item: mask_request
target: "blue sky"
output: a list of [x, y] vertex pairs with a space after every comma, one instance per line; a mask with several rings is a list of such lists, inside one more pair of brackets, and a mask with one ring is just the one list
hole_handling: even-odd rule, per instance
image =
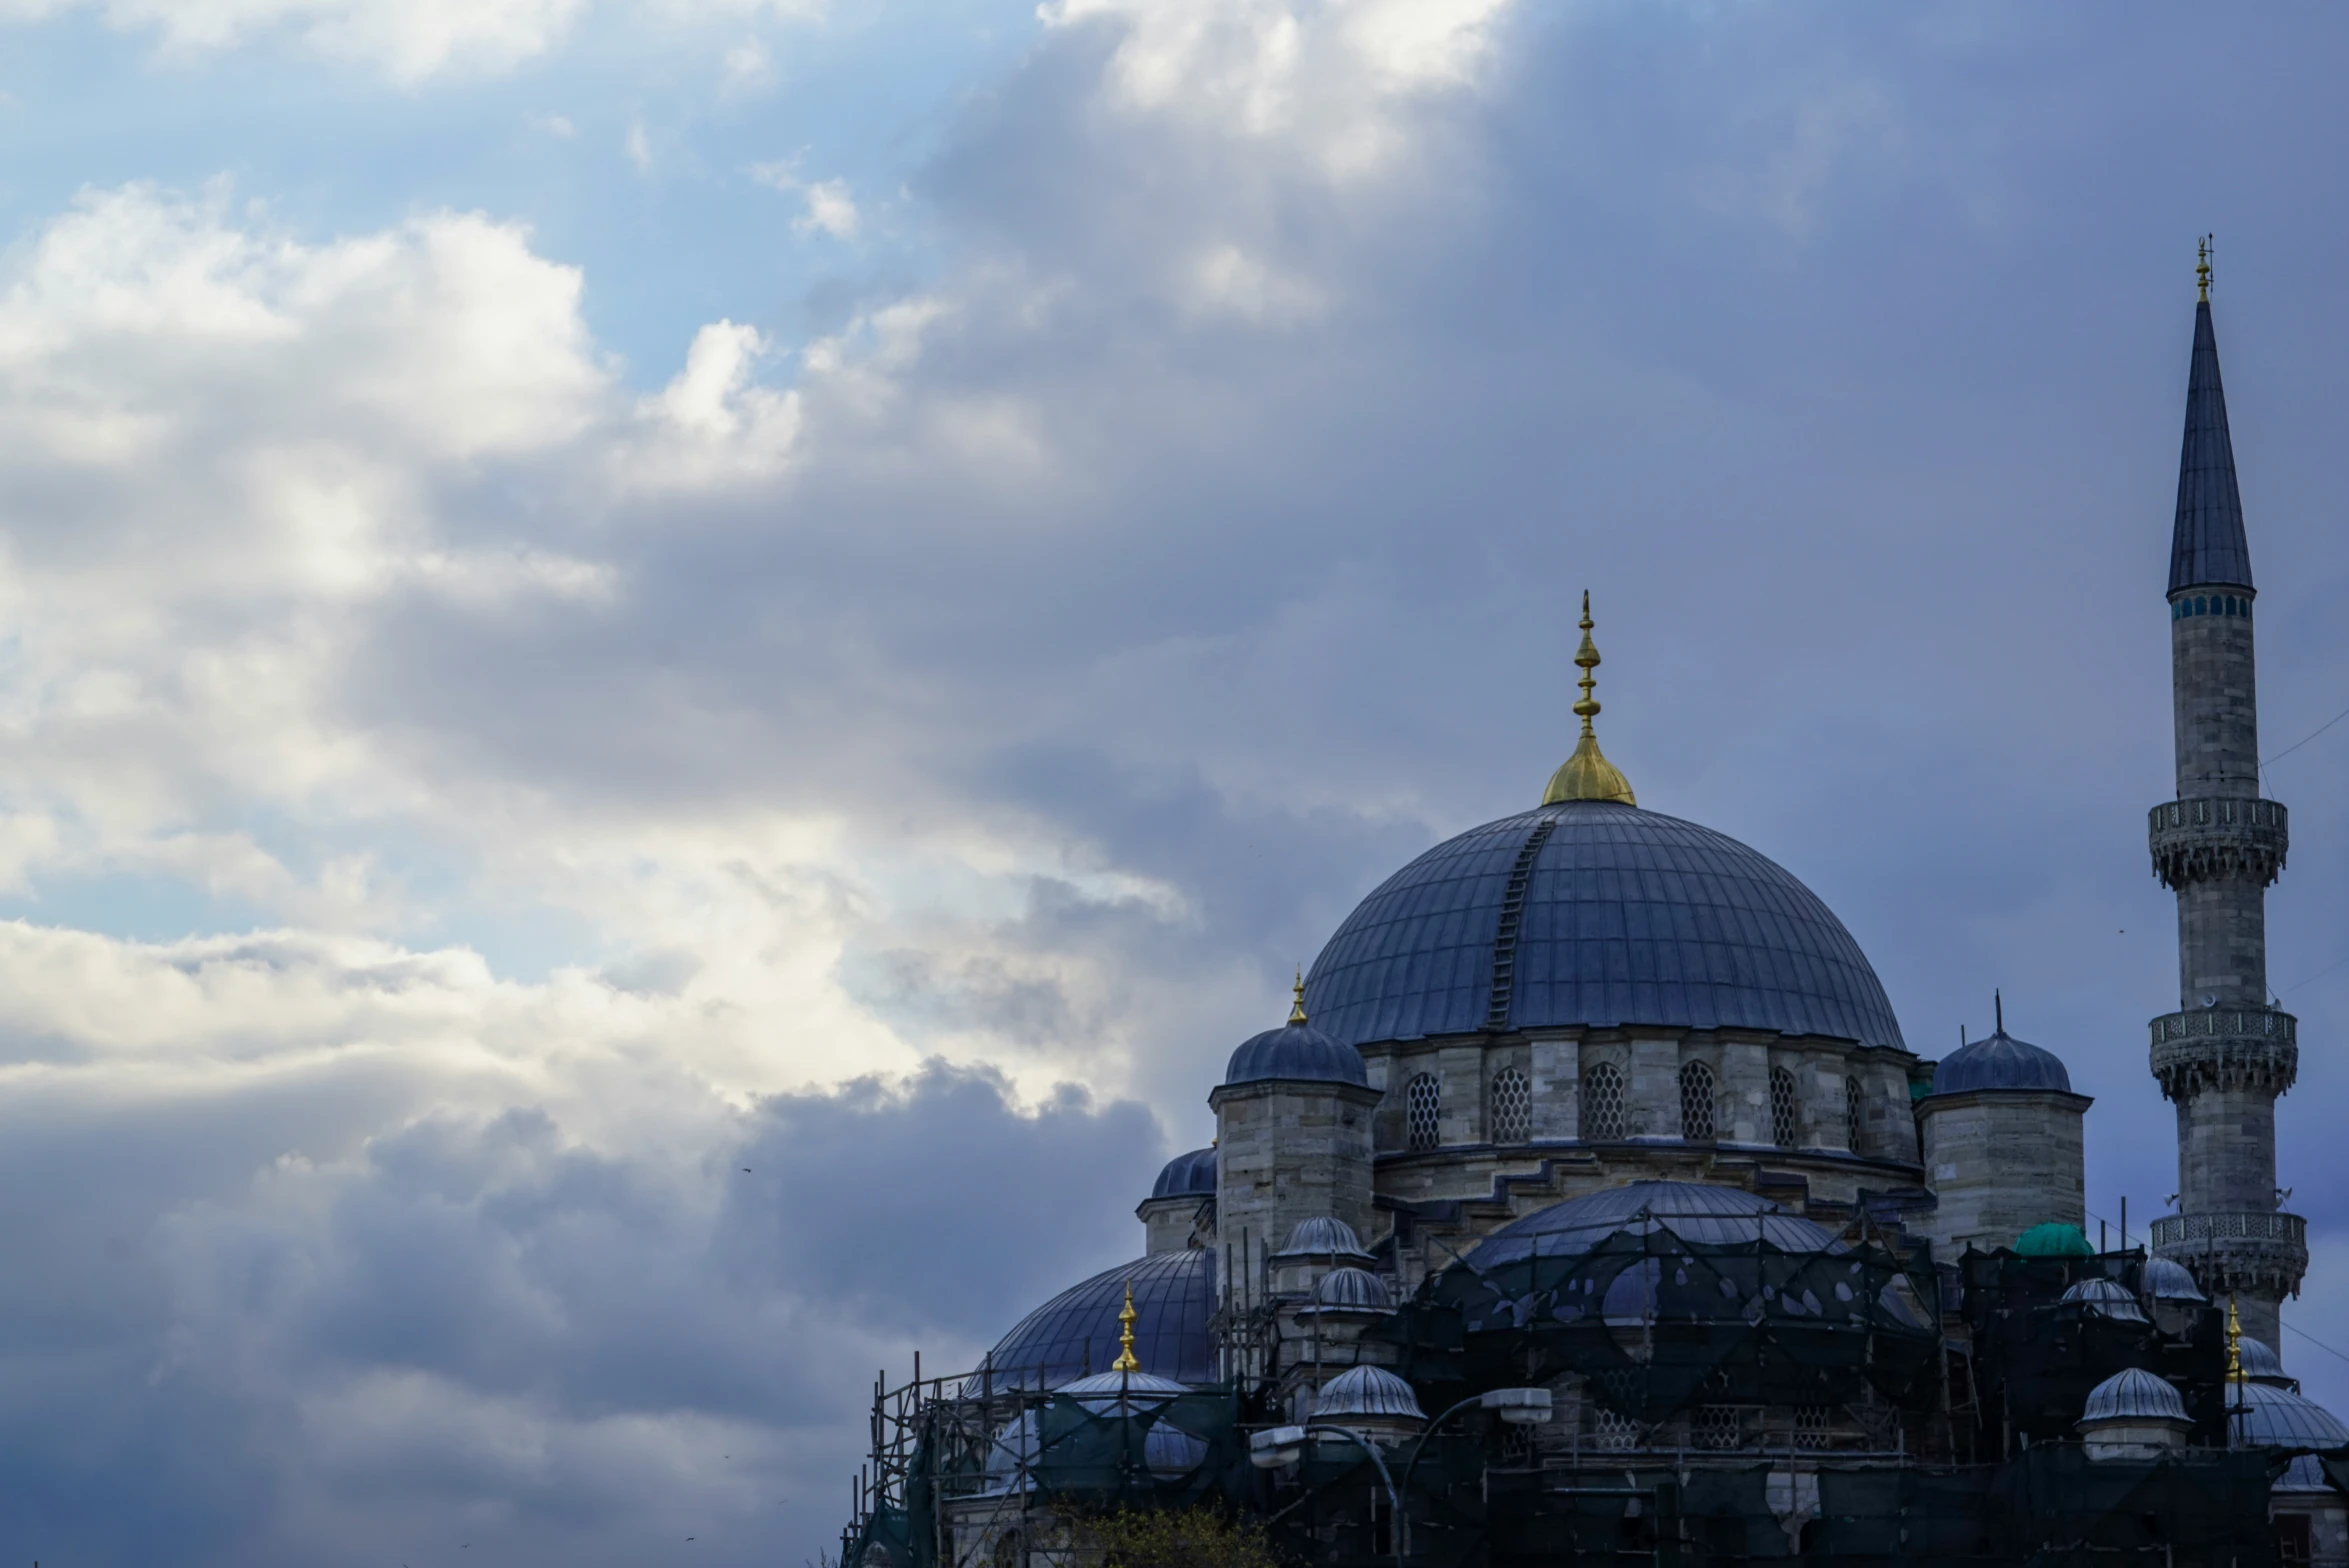
[[[2173, 921], [2141, 837], [2170, 772], [2165, 571], [2199, 232], [2219, 233], [2218, 323], [2260, 597], [2263, 718], [2272, 755], [2349, 707], [2343, 452], [2343, 24], [2329, 9], [1556, 5], [1493, 0], [1061, 0], [1051, 6], [777, 0], [0, 0], [0, 1257], [0, 1545], [55, 1562], [586, 1562], [810, 1556], [833, 1531], [870, 1367], [973, 1357], [1030, 1301], [1138, 1246], [1130, 1210], [1161, 1158], [1206, 1138], [1205, 1090], [1356, 898], [1430, 842], [1529, 804], [1571, 741], [1573, 604], [1594, 592], [1608, 749], [1650, 806], [1723, 829], [1795, 870], [1846, 919], [1927, 1055], [2006, 1012], [2091, 1094], [2091, 1209], [2152, 1213], [2175, 1184], [2168, 1111], [2144, 1069], [2144, 1018], [2174, 1005]], [[2349, 724], [2277, 761], [2269, 788], [2295, 808], [2292, 866], [2271, 898], [2271, 975], [2309, 1043], [2280, 1142], [2320, 1257], [2290, 1323], [2349, 1352], [2349, 1224], [2331, 1131], [2349, 1086], [2326, 1042], [2349, 1024]], [[2349, 1408], [2349, 1362], [2286, 1336], [2310, 1391]], [[903, 1289], [944, 1258], [956, 1291]]]

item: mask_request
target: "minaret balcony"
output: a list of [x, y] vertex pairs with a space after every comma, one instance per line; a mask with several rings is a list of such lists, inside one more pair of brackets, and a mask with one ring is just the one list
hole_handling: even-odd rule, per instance
[[2252, 1007], [2194, 1009], [2151, 1019], [2151, 1069], [2166, 1097], [2179, 1104], [2205, 1090], [2256, 1090], [2279, 1096], [2291, 1089], [2297, 1073], [2296, 1017], [2278, 1010]]
[[2252, 797], [2209, 796], [2181, 798], [2150, 809], [2149, 841], [2155, 875], [2170, 889], [2217, 878], [2246, 878], [2263, 887], [2274, 882], [2284, 866], [2288, 847], [2288, 810], [2281, 803]]
[[2304, 1218], [2280, 1211], [2218, 1211], [2165, 1216], [2152, 1222], [2151, 1251], [2185, 1265], [2206, 1293], [2216, 1299], [2239, 1293], [2276, 1299], [2297, 1294], [2308, 1263]]

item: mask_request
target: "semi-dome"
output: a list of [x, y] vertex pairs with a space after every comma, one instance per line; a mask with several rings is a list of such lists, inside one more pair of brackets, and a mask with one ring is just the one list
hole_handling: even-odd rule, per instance
[[1361, 1364], [1338, 1375], [1320, 1389], [1313, 1409], [1315, 1419], [1367, 1418], [1392, 1421], [1424, 1421], [1424, 1414], [1410, 1385], [1400, 1377], [1380, 1367]]
[[1936, 1095], [1992, 1090], [2008, 1090], [2072, 1092], [2068, 1072], [2056, 1054], [2011, 1036], [2001, 1027], [1991, 1035], [1963, 1046], [1935, 1066], [1931, 1092]]
[[2147, 1259], [2140, 1274], [2141, 1287], [2148, 1300], [2202, 1302], [2207, 1299], [2195, 1283], [2190, 1272], [2173, 1259], [2154, 1257]]
[[2226, 1388], [2230, 1442], [2235, 1447], [2271, 1446], [2328, 1449], [2349, 1445], [2349, 1428], [2322, 1406], [2288, 1389], [2261, 1382], [2241, 1382]]
[[1645, 1235], [1661, 1230], [1689, 1243], [1718, 1244], [1764, 1241], [1784, 1251], [1802, 1253], [1826, 1251], [1834, 1245], [1833, 1235], [1814, 1222], [1792, 1214], [1770, 1200], [1741, 1189], [1661, 1180], [1641, 1181], [1563, 1201], [1497, 1229], [1468, 1253], [1467, 1262], [1479, 1271], [1532, 1256], [1563, 1257], [1583, 1254], [1617, 1233]]
[[1750, 1028], [1900, 1047], [1902, 1036], [1882, 985], [1852, 936], [1821, 900], [1787, 871], [1743, 844], [1697, 824], [1609, 800], [1558, 800], [1464, 833], [1427, 851], [1379, 886], [1350, 914], [1312, 965], [1305, 992], [1318, 1026], [1348, 1046], [1499, 1028], [1650, 1025], [1672, 1028]]
[[1188, 1248], [1159, 1253], [1109, 1269], [1061, 1292], [1023, 1318], [989, 1353], [987, 1374], [998, 1387], [1058, 1388], [1069, 1380], [1109, 1370], [1120, 1352], [1120, 1313], [1130, 1284], [1136, 1311], [1134, 1352], [1145, 1372], [1180, 1384], [1206, 1383], [1216, 1376], [1215, 1344], [1211, 1329], [1216, 1293], [1216, 1252], [1208, 1248]]
[[2075, 1284], [2065, 1291], [2062, 1302], [2082, 1304], [2090, 1311], [2111, 1320], [2147, 1324], [2148, 1320], [2134, 1297], [2125, 1287], [2114, 1281], [2106, 1279], [2088, 1279]]
[[2129, 1368], [2099, 1383], [2088, 1396], [2081, 1422], [2169, 1420], [2183, 1423], [2189, 1420], [2182, 1398], [2175, 1387], [2160, 1377], [2141, 1369]]
[[1164, 1166], [1156, 1179], [1150, 1196], [1152, 1200], [1180, 1197], [1211, 1196], [1216, 1192], [1216, 1149], [1209, 1147], [1177, 1155]]

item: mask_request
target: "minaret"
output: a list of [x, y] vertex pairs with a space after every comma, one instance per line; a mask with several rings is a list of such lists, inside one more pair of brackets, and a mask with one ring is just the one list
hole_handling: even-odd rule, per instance
[[2285, 865], [2286, 808], [2260, 797], [2251, 573], [2208, 294], [2208, 240], [2200, 250], [2200, 279], [2168, 593], [2172, 622], [2176, 799], [2151, 810], [2150, 845], [2155, 873], [2177, 896], [2182, 1010], [2151, 1020], [2151, 1069], [2178, 1113], [2179, 1213], [2155, 1221], [2152, 1250], [2186, 1265], [2210, 1298], [2238, 1297], [2246, 1332], [2279, 1345], [2279, 1302], [2297, 1291], [2307, 1263], [2303, 1220], [2278, 1210], [2274, 1107], [2296, 1078], [2296, 1020], [2270, 1005], [2265, 966], [2264, 893]]

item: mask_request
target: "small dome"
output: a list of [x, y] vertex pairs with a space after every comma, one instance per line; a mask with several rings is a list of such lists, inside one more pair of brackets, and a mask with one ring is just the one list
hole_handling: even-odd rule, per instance
[[1156, 1179], [1150, 1196], [1152, 1200], [1177, 1197], [1212, 1196], [1217, 1190], [1217, 1156], [1213, 1146], [1178, 1155], [1164, 1166]]
[[2332, 1486], [2315, 1454], [2305, 1454], [2294, 1457], [2288, 1464], [2284, 1474], [2270, 1489], [2275, 1493], [2318, 1493], [2338, 1495], [2338, 1490]]
[[2246, 1335], [2239, 1339], [2238, 1357], [2243, 1375], [2253, 1381], [2270, 1382], [2293, 1386], [2284, 1371], [2277, 1353], [2267, 1342]]
[[2148, 1259], [2141, 1272], [2140, 1281], [2143, 1292], [2148, 1299], [2159, 1301], [2178, 1301], [2203, 1302], [2207, 1299], [2196, 1285], [2190, 1273], [2182, 1264], [2167, 1258], [2154, 1257]]
[[2129, 1291], [2119, 1283], [2106, 1279], [2082, 1280], [2068, 1289], [2061, 1298], [2064, 1303], [2084, 1303], [2090, 1311], [2112, 1320], [2147, 1324], [2148, 1320]]
[[2081, 1422], [2166, 1420], [2184, 1422], [2189, 1420], [2181, 1395], [2169, 1382], [2141, 1369], [2130, 1368], [2098, 1384], [2089, 1394]]
[[1387, 1311], [1393, 1307], [1392, 1295], [1385, 1281], [1369, 1271], [1354, 1267], [1342, 1267], [1330, 1271], [1316, 1288], [1313, 1300], [1317, 1307], [1340, 1310]]
[[1293, 1227], [1279, 1255], [1340, 1256], [1362, 1258], [1369, 1257], [1351, 1226], [1334, 1217], [1318, 1216], [1303, 1220]]
[[1231, 1056], [1224, 1082], [1228, 1085], [1262, 1081], [1334, 1082], [1367, 1087], [1367, 1072], [1360, 1053], [1352, 1046], [1342, 1043], [1302, 1020], [1256, 1035], [1242, 1044]]
[[2050, 1051], [2010, 1036], [2001, 1028], [1992, 1035], [1966, 1045], [1936, 1065], [1931, 1092], [1936, 1095], [1989, 1090], [2048, 1091], [2072, 1092], [2068, 1074], [2061, 1060]]
[[2349, 1428], [2323, 1407], [2287, 1389], [2257, 1382], [2247, 1382], [2227, 1388], [2228, 1421], [2231, 1447], [2271, 1446], [2328, 1449], [2349, 1444]]
[[1132, 1406], [1155, 1407], [1188, 1392], [1183, 1384], [1142, 1371], [1122, 1372], [1110, 1371], [1081, 1378], [1059, 1386], [1054, 1392], [1072, 1397], [1094, 1414], [1110, 1414]]
[[2044, 1223], [2027, 1229], [2017, 1240], [2013, 1249], [2018, 1256], [2044, 1258], [2089, 1257], [2095, 1254], [2080, 1227], [2066, 1224]]
[[1339, 1374], [1320, 1390], [1314, 1409], [1315, 1418], [1365, 1417], [1392, 1420], [1424, 1421], [1424, 1415], [1408, 1382], [1381, 1367], [1362, 1365]]

